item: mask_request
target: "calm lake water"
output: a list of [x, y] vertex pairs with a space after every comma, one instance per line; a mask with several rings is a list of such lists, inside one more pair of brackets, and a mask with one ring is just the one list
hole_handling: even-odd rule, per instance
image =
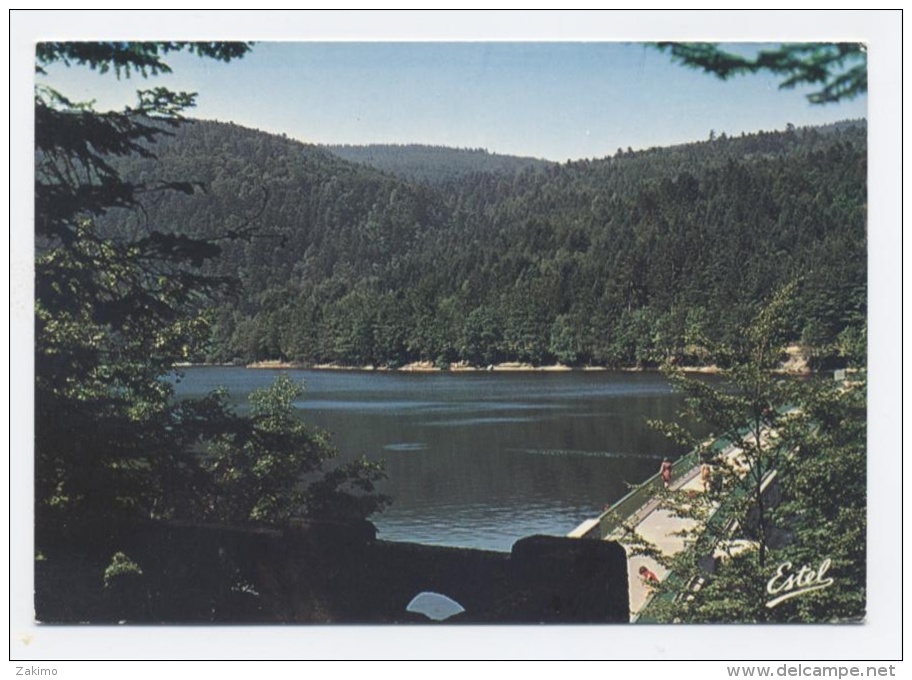
[[646, 424], [647, 419], [672, 419], [681, 402], [660, 374], [620, 372], [424, 373], [275, 370], [215, 367], [186, 368], [176, 388], [178, 396], [198, 396], [218, 387], [226, 387], [242, 409], [248, 392], [268, 385], [282, 372], [305, 384], [305, 394], [298, 404], [308, 424], [330, 431], [343, 459], [360, 456], [385, 461], [388, 478], [381, 489], [395, 499], [389, 509], [372, 517], [381, 539], [507, 551], [517, 539], [534, 534], [564, 535], [627, 492], [628, 484], [641, 482], [657, 470], [663, 455], [683, 453]]

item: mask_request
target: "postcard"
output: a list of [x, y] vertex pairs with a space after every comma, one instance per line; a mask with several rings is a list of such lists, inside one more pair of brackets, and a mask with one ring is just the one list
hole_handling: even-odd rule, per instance
[[355, 626], [371, 641], [431, 629], [448, 642], [543, 629], [564, 643], [579, 631], [613, 638], [735, 636], [732, 624], [759, 624], [789, 659], [802, 639], [866, 637], [883, 622], [873, 581], [871, 501], [882, 480], [869, 444], [882, 426], [867, 377], [879, 364], [876, 239], [872, 141], [868, 41], [810, 32], [807, 39], [694, 41], [668, 36], [542, 39], [539, 34], [424, 39], [411, 33], [375, 40], [233, 32], [223, 41], [175, 41], [39, 35], [33, 42], [34, 216], [26, 255], [34, 273], [33, 449], [24, 485], [32, 489], [30, 638], [107, 628], [206, 626], [213, 643], [248, 625], [345, 635]]

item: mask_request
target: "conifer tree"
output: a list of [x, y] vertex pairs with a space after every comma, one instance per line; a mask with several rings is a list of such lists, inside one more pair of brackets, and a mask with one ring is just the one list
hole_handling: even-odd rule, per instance
[[[227, 222], [217, 233], [189, 237], [178, 223], [150, 221], [144, 201], [168, 193], [194, 194], [201, 187], [190, 179], [135, 182], [122, 177], [116, 162], [136, 157], [154, 161], [157, 141], [172, 134], [196, 96], [159, 87], [138, 91], [138, 104], [118, 111], [97, 112], [90, 103], [75, 102], [39, 81], [50, 64], [89, 68], [121, 78], [150, 77], [171, 71], [164, 58], [176, 50], [225, 61], [241, 58], [251, 47], [241, 43], [40, 43], [36, 51], [39, 82], [35, 93], [36, 155], [36, 430], [35, 487], [37, 543], [47, 545], [64, 535], [98, 536], [123, 522], [177, 518], [228, 521], [278, 521], [319, 508], [321, 516], [338, 511], [364, 516], [384, 503], [373, 491], [382, 472], [376, 464], [361, 460], [338, 468], [327, 477], [312, 479], [335, 453], [324, 436], [298, 425], [289, 409], [297, 388], [283, 382], [259, 397], [251, 417], [235, 416], [223, 394], [216, 393], [197, 401], [175, 401], [172, 380], [173, 365], [197, 355], [208, 334], [207, 310], [235, 281], [203, 267], [220, 255], [222, 244], [257, 237], [256, 220]], [[251, 502], [225, 500], [243, 476]], [[349, 502], [345, 489], [366, 493], [361, 502]], [[310, 474], [313, 494], [297, 488]], [[226, 473], [222, 461], [233, 461]]]

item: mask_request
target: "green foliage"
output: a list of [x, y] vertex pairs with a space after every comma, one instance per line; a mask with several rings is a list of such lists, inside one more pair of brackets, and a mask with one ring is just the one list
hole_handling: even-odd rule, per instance
[[[173, 428], [176, 416], [166, 375], [173, 363], [189, 356], [207, 330], [199, 310], [226, 279], [202, 274], [198, 266], [219, 252], [213, 243], [150, 229], [131, 234], [104, 232], [96, 221], [111, 210], [137, 208], [143, 192], [173, 189], [192, 191], [191, 186], [168, 183], [139, 184], [122, 181], [111, 159], [131, 155], [152, 158], [147, 145], [179, 120], [179, 112], [192, 98], [181, 93], [140, 93], [140, 105], [121, 113], [98, 114], [87, 104], [75, 104], [60, 94], [39, 86], [36, 90], [36, 494], [39, 527], [115, 515], [157, 516], [162, 510], [166, 481], [188, 462], [180, 460], [185, 436]], [[37, 49], [39, 65], [56, 61], [86, 63], [128, 75], [131, 65], [139, 72], [158, 72], [165, 68], [154, 49], [84, 43], [41, 43]], [[200, 47], [202, 55], [218, 47]]]
[[831, 560], [830, 574], [835, 580], [834, 586], [807, 597], [796, 598], [781, 606], [777, 620], [827, 621], [858, 620], [864, 616], [866, 603], [866, 511], [867, 483], [865, 373], [860, 371], [849, 384], [829, 381], [803, 386], [801, 416], [795, 420], [793, 429], [785, 434], [794, 452], [783, 464], [783, 502], [776, 510], [777, 520], [787, 527], [795, 538], [782, 548], [780, 559], [796, 565], [819, 564], [823, 556]]
[[[864, 123], [748, 135], [569, 164], [526, 169], [516, 174], [470, 173], [443, 184], [418, 185], [342, 161], [316, 147], [230, 125], [190, 121], [156, 144], [157, 162], [135, 156], [117, 163], [124, 177], [139, 184], [158, 171], [177, 177], [193, 172], [208, 187], [205, 196], [170, 193], [144, 207], [149, 218], [193, 239], [219, 235], [218, 229], [269, 197], [257, 219], [259, 238], [217, 241], [223, 253], [205, 265], [208, 273], [238, 275], [245, 285], [240, 295], [221, 302], [211, 344], [199, 358], [226, 361], [282, 358], [304, 362], [399, 366], [414, 361], [463, 361], [480, 366], [502, 361], [643, 366], [702, 364], [708, 359], [701, 337], [710, 334], [739, 352], [744, 341], [738, 333], [755, 311], [755, 301], [802, 275], [786, 331], [790, 342], [803, 344], [818, 366], [839, 367], [849, 361], [835, 340], [846, 328], [861, 328], [866, 312], [866, 131]], [[142, 226], [136, 217], [118, 222], [121, 228]]]
[[187, 357], [206, 334], [205, 321], [192, 311], [213, 281], [200, 281], [192, 274], [167, 276], [147, 266], [146, 255], [137, 247], [101, 238], [90, 221], [74, 224], [71, 245], [44, 248], [36, 256], [36, 495], [40, 518], [48, 508], [68, 522], [84, 514], [100, 517], [115, 511], [152, 516], [159, 512], [163, 481], [182, 465], [179, 452], [185, 436], [173, 428], [177, 415], [170, 401], [172, 390], [166, 376], [173, 363]]
[[658, 48], [671, 53], [673, 60], [693, 68], [697, 68], [725, 79], [735, 75], [762, 72], [768, 72], [784, 77], [779, 87], [786, 89], [802, 85], [818, 86], [820, 89], [806, 96], [814, 104], [831, 103], [853, 98], [867, 92], [867, 54], [865, 46], [859, 43], [786, 43], [772, 49], [760, 50], [755, 57], [749, 58], [724, 50], [711, 43], [659, 43]]
[[[238, 218], [262, 202], [262, 190], [239, 196], [249, 202], [202, 233], [187, 233], [183, 216], [153, 214], [148, 205], [175, 195], [199, 200], [200, 179], [192, 166], [174, 172], [159, 165], [157, 143], [175, 134], [194, 95], [155, 88], [139, 92], [137, 106], [105, 114], [39, 84], [36, 88], [36, 301], [36, 523], [39, 545], [78, 535], [97, 542], [119, 523], [165, 519], [276, 522], [307, 514], [363, 516], [383, 506], [385, 499], [372, 493], [383, 472], [378, 465], [361, 461], [337, 467], [321, 479], [322, 465], [335, 454], [325, 435], [311, 432], [292, 414], [297, 388], [282, 380], [272, 389], [254, 396], [251, 416], [237, 416], [219, 392], [200, 400], [175, 401], [171, 379], [174, 364], [192, 359], [204, 352], [214, 316], [210, 310], [223, 295], [239, 290], [233, 271], [215, 271], [214, 259], [227, 254], [223, 247], [251, 237], [260, 228], [249, 219], [238, 226]], [[177, 50], [226, 61], [242, 56], [250, 47], [235, 43], [41, 43], [36, 47], [39, 77], [50, 63], [85, 66], [122, 77], [154, 75], [171, 71], [162, 57]], [[123, 168], [139, 160], [147, 164], [142, 178], [125, 178]], [[129, 568], [129, 562], [116, 558], [111, 568]]]
[[113, 588], [123, 584], [128, 583], [143, 574], [141, 567], [122, 552], [117, 552], [113, 555], [111, 563], [105, 568], [103, 579], [105, 588]]
[[118, 78], [138, 74], [144, 77], [171, 72], [171, 68], [161, 59], [171, 52], [185, 51], [198, 56], [227, 62], [241, 57], [249, 51], [250, 43], [214, 42], [41, 42], [36, 47], [36, 72], [44, 74], [44, 67], [52, 63], [61, 63], [67, 66], [74, 64], [84, 66], [103, 74], [113, 69]]
[[491, 153], [484, 149], [455, 149], [447, 147], [414, 144], [398, 145], [371, 144], [367, 145], [324, 145], [326, 150], [344, 160], [369, 166], [390, 173], [408, 181], [425, 182], [431, 184], [441, 184], [454, 181], [475, 173], [515, 174], [529, 168], [543, 168], [554, 164], [544, 160]]
[[866, 324], [860, 324], [858, 325], [848, 326], [839, 333], [837, 340], [840, 355], [845, 358], [846, 362], [850, 367], [857, 368], [863, 368], [866, 366], [867, 352], [867, 328]]
[[[671, 492], [664, 502], [670, 512], [697, 521], [685, 538], [689, 547], [671, 562], [673, 576], [665, 583], [665, 594], [650, 605], [648, 618], [664, 621], [700, 622], [841, 621], [862, 618], [865, 608], [866, 543], [865, 424], [863, 375], [847, 386], [820, 379], [803, 381], [781, 378], [772, 372], [798, 286], [793, 283], [777, 293], [743, 332], [748, 352], [722, 372], [722, 384], [712, 384], [671, 371], [672, 383], [686, 395], [687, 416], [710, 427], [712, 438], [689, 442], [701, 451], [701, 460], [710, 463], [723, 480], [721, 490], [694, 496]], [[833, 586], [804, 593], [772, 606], [768, 584], [783, 563], [796, 572], [804, 565], [817, 570], [828, 559]], [[687, 441], [687, 432], [675, 424], [662, 424], [661, 428], [678, 441]], [[737, 456], [712, 442], [717, 438], [735, 446]]]
[[230, 523], [279, 523], [298, 517], [363, 518], [382, 508], [389, 500], [376, 492], [375, 483], [384, 478], [382, 466], [361, 459], [324, 472], [324, 465], [337, 455], [326, 433], [315, 431], [305, 425], [296, 411], [295, 402], [304, 391], [287, 376], [281, 376], [268, 388], [250, 394], [251, 412], [249, 418], [239, 419], [208, 443], [204, 456], [204, 467], [211, 475], [213, 483], [210, 494], [204, 502], [204, 514], [210, 519]]

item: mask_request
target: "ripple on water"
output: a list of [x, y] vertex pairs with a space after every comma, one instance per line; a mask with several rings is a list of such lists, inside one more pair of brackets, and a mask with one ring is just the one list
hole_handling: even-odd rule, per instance
[[427, 444], [419, 442], [402, 442], [383, 445], [383, 449], [388, 451], [401, 452], [420, 451], [428, 449]]

